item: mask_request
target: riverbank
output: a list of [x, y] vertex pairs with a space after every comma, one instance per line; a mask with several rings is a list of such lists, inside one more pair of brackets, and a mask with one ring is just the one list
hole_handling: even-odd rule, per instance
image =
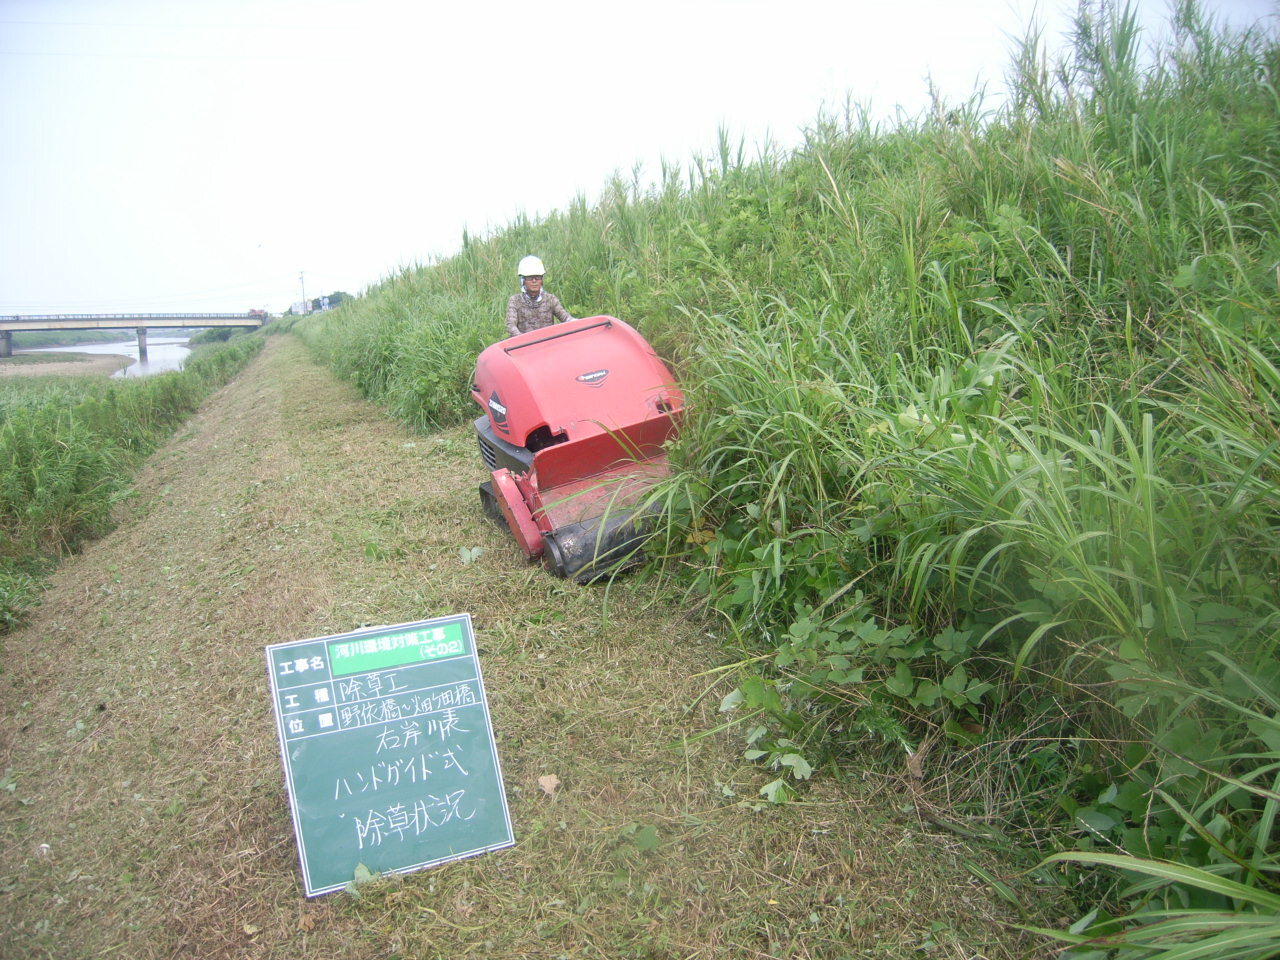
[[[1019, 866], [935, 826], [915, 808], [911, 778], [860, 777], [841, 783], [823, 773], [796, 803], [772, 807], [758, 793], [774, 775], [741, 758], [742, 732], [716, 733], [719, 701], [736, 681], [713, 625], [687, 615], [681, 597], [636, 576], [596, 589], [577, 587], [527, 564], [507, 533], [483, 520], [474, 487], [484, 475], [468, 428], [427, 436], [408, 433], [313, 363], [298, 340], [274, 336], [244, 374], [210, 398], [184, 430], [149, 460], [117, 530], [62, 566], [28, 626], [3, 639], [0, 719], [0, 955], [9, 958], [415, 957], [725, 958], [860, 957], [1026, 958], [1036, 946], [1010, 925], [1026, 919], [979, 879], [974, 867], [1020, 888]], [[304, 898], [265, 675], [266, 644], [460, 612], [473, 618], [517, 841], [515, 848], [312, 900]]]
[[7, 358], [0, 358], [0, 376], [109, 376], [135, 362], [133, 358], [123, 355], [52, 352], [23, 352]]

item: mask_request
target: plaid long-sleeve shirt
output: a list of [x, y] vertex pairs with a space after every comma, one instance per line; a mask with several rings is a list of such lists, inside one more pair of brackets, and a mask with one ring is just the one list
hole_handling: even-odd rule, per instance
[[523, 292], [511, 296], [508, 302], [506, 321], [508, 335], [512, 336], [551, 325], [555, 321], [563, 321], [574, 319], [563, 306], [556, 296], [543, 290], [535, 301]]

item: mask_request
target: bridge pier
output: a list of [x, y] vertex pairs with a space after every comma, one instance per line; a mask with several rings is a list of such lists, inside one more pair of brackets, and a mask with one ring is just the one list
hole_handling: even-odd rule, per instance
[[0, 331], [0, 358], [12, 357], [12, 331]]
[[147, 347], [147, 327], [136, 327], [138, 343], [139, 357], [139, 363], [144, 363], [148, 360]]

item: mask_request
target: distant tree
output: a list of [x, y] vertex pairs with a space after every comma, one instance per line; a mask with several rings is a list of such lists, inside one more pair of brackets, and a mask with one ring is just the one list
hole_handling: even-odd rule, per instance
[[309, 301], [309, 308], [312, 312], [335, 308], [347, 300], [352, 299], [349, 294], [341, 291], [336, 291], [328, 295], [320, 297], [313, 300]]
[[224, 327], [220, 328], [210, 328], [194, 334], [189, 337], [189, 344], [196, 345], [228, 341], [233, 335], [241, 335], [245, 332], [239, 328]]

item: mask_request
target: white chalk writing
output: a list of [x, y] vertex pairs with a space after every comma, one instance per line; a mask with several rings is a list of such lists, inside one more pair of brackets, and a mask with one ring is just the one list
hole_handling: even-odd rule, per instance
[[[342, 729], [375, 724], [388, 724], [442, 711], [450, 712], [454, 708], [478, 704], [476, 690], [468, 682], [443, 689], [355, 703], [347, 703], [337, 709]], [[456, 720], [435, 721], [435, 726], [424, 730], [424, 734], [438, 733], [443, 736], [441, 724], [456, 726]]]
[[384, 788], [394, 788], [407, 784], [411, 785], [424, 782], [436, 772], [455, 770], [462, 776], [469, 776], [469, 772], [462, 764], [460, 757], [463, 751], [461, 747], [455, 744], [444, 750], [428, 753], [421, 753], [415, 757], [406, 757], [376, 761], [369, 766], [335, 778], [334, 799], [364, 793], [372, 793]]
[[429, 794], [416, 800], [409, 806], [398, 802], [382, 810], [369, 809], [366, 817], [355, 817], [355, 828], [359, 850], [369, 846], [379, 846], [386, 840], [404, 841], [407, 837], [420, 835], [433, 827], [441, 827], [453, 820], [467, 821], [475, 817], [475, 808], [464, 814], [462, 806], [466, 790], [460, 789], [440, 797]]

